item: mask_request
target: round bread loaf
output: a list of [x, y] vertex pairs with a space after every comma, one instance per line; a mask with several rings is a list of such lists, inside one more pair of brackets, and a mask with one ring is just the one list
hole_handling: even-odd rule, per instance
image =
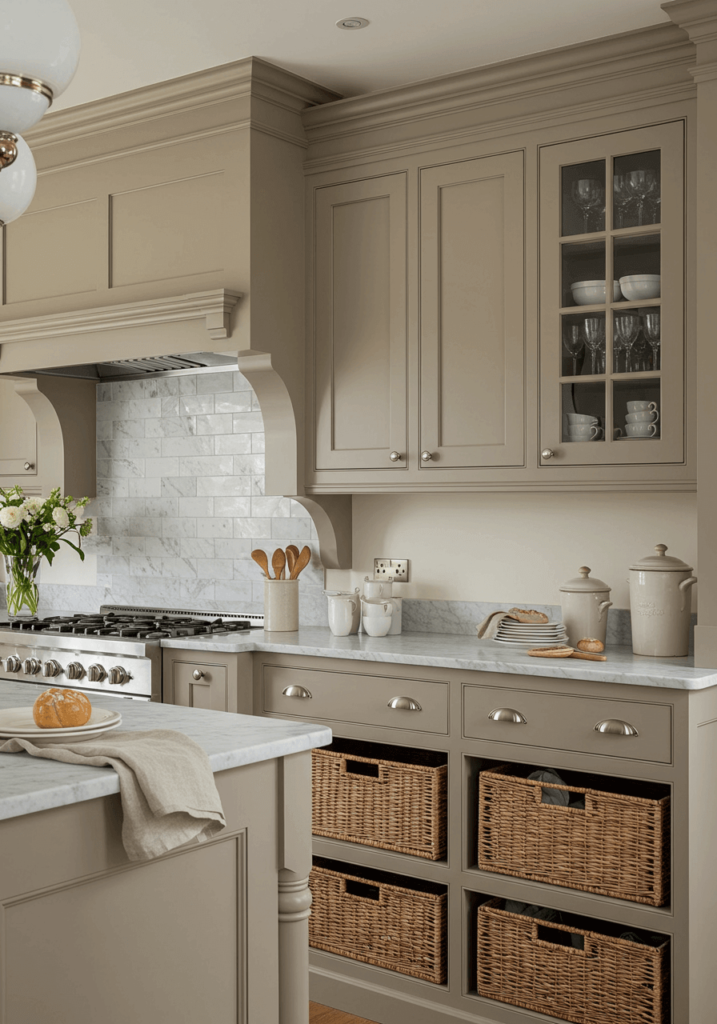
[[92, 707], [90, 701], [84, 693], [70, 689], [65, 689], [54, 687], [45, 691], [38, 696], [33, 707], [33, 717], [37, 726], [41, 728], [59, 728], [85, 725], [89, 720], [92, 713]]
[[605, 650], [605, 645], [601, 640], [594, 638], [582, 638], [577, 642], [576, 646], [579, 650], [585, 652], [600, 653]]

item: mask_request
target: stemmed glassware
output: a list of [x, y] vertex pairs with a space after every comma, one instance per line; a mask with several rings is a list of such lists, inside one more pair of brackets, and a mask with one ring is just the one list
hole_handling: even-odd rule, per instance
[[605, 338], [605, 324], [603, 319], [599, 317], [585, 317], [584, 324], [585, 343], [591, 355], [591, 374], [594, 375], [601, 371], [597, 370], [598, 362], [596, 358], [601, 347], [604, 346]]
[[656, 370], [660, 368], [660, 350], [661, 336], [660, 312], [644, 314], [644, 334], [652, 350], [653, 356], [653, 369]]
[[637, 200], [638, 224], [641, 227], [644, 223], [643, 215], [647, 202], [652, 199], [653, 210], [657, 209], [654, 203], [660, 192], [660, 185], [657, 173], [652, 170], [634, 170], [626, 173], [624, 177], [625, 188], [632, 197]]
[[577, 376], [577, 366], [578, 358], [584, 349], [585, 344], [581, 335], [579, 325], [567, 324], [564, 333], [564, 347], [567, 353], [571, 356], [573, 363], [573, 376]]
[[635, 314], [626, 313], [620, 314], [614, 316], [614, 336], [621, 349], [624, 349], [626, 355], [625, 362], [625, 372], [630, 372], [632, 348], [639, 334], [641, 325], [640, 317]]
[[613, 193], [614, 197], [614, 204], [617, 216], [617, 228], [624, 228], [624, 217], [628, 207], [634, 202], [634, 197], [627, 187], [624, 174], [615, 174], [613, 179], [614, 183]]
[[604, 204], [604, 189], [602, 184], [598, 179], [586, 178], [573, 181], [571, 190], [572, 200], [582, 212], [584, 222], [583, 226], [584, 234], [589, 232], [589, 217], [592, 210]]

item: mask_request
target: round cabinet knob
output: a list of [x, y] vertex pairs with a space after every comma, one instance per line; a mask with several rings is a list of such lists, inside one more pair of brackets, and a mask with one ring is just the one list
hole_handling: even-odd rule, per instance
[[594, 730], [604, 734], [626, 736], [639, 736], [638, 730], [627, 722], [615, 719], [608, 719], [599, 722], [594, 726]]
[[554, 458], [555, 454], [554, 450], [548, 448], [544, 448], [541, 453], [541, 458], [546, 461]]
[[45, 662], [42, 668], [43, 676], [48, 677], [55, 677], [62, 673], [62, 668], [56, 660], [50, 660]]
[[195, 669], [192, 673], [193, 679], [197, 681], [201, 680], [204, 677], [205, 673], [199, 669]]
[[34, 468], [33, 464], [29, 462], [25, 462], [23, 467], [25, 471], [29, 471], [33, 469]]
[[[84, 675], [84, 667], [79, 663], [71, 663], [67, 666], [66, 673], [67, 677], [72, 680], [81, 679]], [[96, 668], [99, 666], [93, 666]]]
[[421, 460], [424, 462], [430, 462], [433, 458], [433, 454], [428, 451], [423, 451], [421, 454]]
[[403, 457], [400, 453], [396, 451], [392, 451], [389, 456], [390, 460], [393, 462], [397, 462], [403, 459]]
[[421, 711], [422, 709], [421, 705], [412, 698], [403, 696], [393, 697], [389, 702], [387, 706], [392, 709], [415, 711]]
[[14, 655], [10, 655], [6, 660], [6, 670], [10, 672], [15, 673], [19, 671], [21, 667], [21, 663], [20, 658]]
[[100, 682], [105, 680], [107, 674], [103, 666], [98, 664], [92, 664], [88, 670], [88, 677], [91, 682]]
[[23, 669], [26, 674], [35, 675], [40, 671], [41, 664], [36, 658], [27, 658], [23, 664]]
[[508, 722], [516, 724], [527, 724], [527, 719], [521, 713], [513, 709], [507, 708], [499, 708], [493, 710], [488, 717], [491, 721]]
[[110, 685], [122, 685], [129, 680], [129, 675], [123, 667], [119, 666], [115, 666], [109, 670], [108, 679]]

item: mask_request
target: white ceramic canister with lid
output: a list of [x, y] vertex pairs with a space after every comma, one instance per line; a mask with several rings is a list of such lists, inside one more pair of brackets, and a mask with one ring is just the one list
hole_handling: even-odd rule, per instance
[[579, 569], [579, 576], [560, 585], [562, 616], [568, 635], [568, 644], [574, 647], [582, 638], [595, 638], [605, 644], [608, 612], [613, 603], [609, 600], [610, 587], [601, 580], [589, 577], [591, 568], [584, 566]]
[[633, 649], [634, 654], [658, 657], [681, 657], [688, 655], [691, 612], [691, 588], [697, 581], [690, 566], [678, 558], [666, 555], [667, 547], [661, 543], [655, 546], [656, 554], [647, 557], [630, 566], [629, 583]]

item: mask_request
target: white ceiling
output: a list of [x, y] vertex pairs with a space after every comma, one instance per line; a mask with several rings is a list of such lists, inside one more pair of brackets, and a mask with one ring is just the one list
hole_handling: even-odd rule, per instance
[[[344, 95], [356, 95], [667, 21], [659, 0], [70, 0], [79, 22], [83, 43], [79, 69], [67, 92], [55, 103], [57, 110], [251, 56], [258, 56]], [[351, 31], [337, 29], [336, 20], [356, 15], [370, 20], [367, 28]]]

